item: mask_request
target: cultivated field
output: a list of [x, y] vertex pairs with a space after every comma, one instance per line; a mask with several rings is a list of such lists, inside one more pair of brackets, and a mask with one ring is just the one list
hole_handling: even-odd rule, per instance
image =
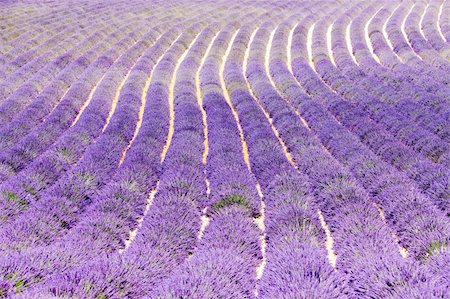
[[450, 16], [450, 0], [315, 1], [199, 0], [68, 0], [0, 1], [0, 298], [149, 298], [164, 299], [187, 298], [281, 298], [399, 298], [450, 298]]

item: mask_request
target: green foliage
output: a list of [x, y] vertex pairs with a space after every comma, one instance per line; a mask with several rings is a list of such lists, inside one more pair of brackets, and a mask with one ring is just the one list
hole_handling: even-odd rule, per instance
[[88, 172], [83, 172], [85, 173], [79, 173], [78, 176], [84, 183], [85, 186], [91, 187], [96, 185], [96, 180], [95, 175], [92, 174]]
[[[26, 282], [24, 279], [20, 279], [17, 274], [18, 273], [10, 273], [6, 274], [5, 278], [13, 283], [13, 287], [15, 288], [15, 293], [19, 293], [23, 291], [23, 290], [26, 286]], [[0, 295], [2, 294], [0, 291]], [[1, 296], [0, 298], [2, 298]]]
[[78, 140], [84, 144], [89, 144], [89, 143], [91, 139], [91, 138], [88, 134], [84, 133], [81, 133], [76, 136]]
[[86, 281], [84, 287], [85, 292], [89, 292], [92, 287], [92, 283], [91, 285], [90, 281]]
[[30, 186], [26, 186], [25, 189], [26, 192], [34, 196], [35, 196], [39, 193], [37, 191], [34, 187]]
[[219, 210], [225, 207], [233, 205], [237, 205], [242, 206], [248, 208], [249, 204], [245, 197], [241, 195], [228, 195], [215, 203], [213, 207], [215, 208], [213, 209]]
[[64, 148], [60, 150], [61, 155], [66, 156], [66, 157], [71, 155], [71, 150], [66, 148]]
[[25, 281], [22, 279], [21, 279], [17, 281], [16, 282], [14, 285], [14, 286], [17, 290], [18, 292], [24, 285], [25, 287]]
[[446, 247], [445, 241], [442, 245], [439, 241], [435, 240], [436, 241], [432, 241], [428, 247], [427, 251], [426, 252], [426, 257], [430, 257], [436, 254], [441, 252], [444, 247]]
[[24, 208], [28, 206], [28, 202], [15, 193], [8, 191], [7, 191], [3, 193], [7, 198], [9, 200], [14, 201], [22, 208]]

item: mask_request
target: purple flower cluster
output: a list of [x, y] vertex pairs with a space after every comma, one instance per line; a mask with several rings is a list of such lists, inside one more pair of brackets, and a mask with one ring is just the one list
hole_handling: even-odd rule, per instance
[[[9, 178], [1, 187], [4, 207], [0, 221], [4, 222], [27, 209], [30, 204], [40, 198], [40, 193], [53, 184], [71, 167], [75, 165], [89, 146], [103, 131], [115, 97], [118, 97], [117, 91], [129, 69], [145, 47], [148, 42], [155, 39], [155, 33], [153, 29], [147, 37], [150, 41], [137, 43], [137, 40], [146, 29], [143, 25], [137, 33], [130, 32], [119, 44], [123, 47], [129, 47], [134, 45], [114, 62], [113, 58], [121, 55], [115, 50], [99, 58], [93, 66], [107, 71], [93, 93], [91, 101], [75, 123], [73, 111], [81, 106], [82, 102], [76, 107], [77, 102], [67, 99], [64, 106], [60, 109], [40, 127], [38, 132], [33, 132], [28, 141], [36, 148], [29, 148], [25, 144], [24, 155], [20, 156], [12, 155], [14, 159], [24, 158], [17, 167], [20, 171], [26, 165], [25, 169], [16, 175]], [[83, 94], [87, 97], [89, 92], [86, 83], [96, 84], [89, 80], [77, 88], [72, 95], [77, 97], [79, 101], [83, 101]], [[60, 113], [67, 113], [72, 111], [72, 117], [67, 121]], [[64, 127], [57, 126], [71, 127], [64, 132]], [[36, 157], [30, 164], [25, 164]], [[52, 140], [57, 139], [52, 145]], [[59, 129], [61, 127], [63, 135]], [[47, 135], [50, 140], [46, 140]]]
[[222, 94], [221, 83], [219, 78], [220, 68], [226, 49], [232, 35], [236, 30], [233, 25], [225, 28], [216, 38], [212, 47], [210, 55], [206, 60], [200, 74], [203, 99], [203, 104], [207, 117], [209, 150], [207, 159], [206, 170], [211, 186], [210, 205], [212, 213], [230, 205], [237, 205], [249, 210], [250, 214], [257, 217], [261, 209], [256, 187], [256, 182], [244, 161], [244, 152], [239, 133], [231, 108]]
[[[200, 72], [201, 91], [203, 103], [207, 116], [208, 147], [209, 149], [206, 164], [206, 172], [210, 185], [209, 199], [206, 205], [212, 215], [210, 220], [192, 257], [175, 270], [173, 274], [162, 286], [155, 297], [159, 298], [176, 297], [202, 298], [209, 297], [212, 293], [215, 297], [234, 298], [252, 298], [256, 283], [255, 269], [261, 259], [261, 251], [259, 245], [259, 231], [251, 216], [259, 214], [258, 196], [256, 190], [256, 182], [245, 165], [238, 128], [233, 117], [232, 112], [220, 90], [220, 64], [224, 63], [223, 58], [227, 47], [236, 28], [235, 24], [229, 24], [217, 36], [205, 61]], [[191, 68], [198, 68], [198, 63]], [[206, 43], [202, 52], [206, 50]], [[201, 34], [199, 38], [204, 39]]]
[[[327, 260], [324, 248], [325, 237], [320, 225], [319, 220], [313, 205], [312, 193], [305, 176], [301, 175], [290, 165], [277, 138], [253, 96], [248, 91], [242, 67], [245, 49], [241, 44], [248, 44], [254, 26], [247, 26], [240, 29], [226, 66], [226, 79], [227, 85], [235, 87], [230, 91], [235, 109], [242, 118], [241, 122], [249, 148], [251, 167], [262, 187], [266, 205], [265, 209], [267, 248], [267, 262], [258, 290], [261, 298], [289, 298], [293, 297], [310, 298], [319, 298], [325, 296], [332, 298], [341, 298], [346, 293], [342, 278], [338, 277]], [[248, 78], [257, 77], [263, 70], [260, 65], [249, 63]], [[286, 111], [281, 109], [279, 114], [272, 114], [274, 122], [288, 121]], [[268, 92], [267, 86], [254, 82], [255, 93]], [[267, 101], [276, 107], [274, 94], [268, 94]], [[252, 44], [251, 49], [260, 45], [257, 34]], [[292, 127], [288, 129], [293, 134], [296, 128]], [[251, 56], [249, 61], [254, 61]]]
[[[292, 113], [291, 120], [277, 127], [280, 131], [281, 138], [285, 140], [287, 146], [292, 148], [291, 152], [298, 166], [309, 178], [316, 203], [320, 208], [333, 236], [334, 248], [338, 257], [336, 267], [341, 270], [346, 269], [346, 280], [354, 294], [383, 294], [387, 295], [399, 293], [405, 287], [422, 290], [423, 286], [419, 282], [427, 276], [418, 268], [417, 272], [405, 275], [405, 272], [417, 266], [402, 260], [396, 245], [391, 238], [389, 229], [380, 218], [367, 193], [358, 183], [349, 171], [342, 167], [330, 154], [325, 151], [320, 142], [306, 127], [301, 124], [299, 117]], [[315, 129], [316, 119], [324, 121], [324, 114], [315, 102], [302, 93], [292, 80], [292, 76], [286, 68], [282, 73], [281, 64], [273, 60], [271, 64], [271, 70], [275, 83], [283, 91], [288, 101], [301, 101], [301, 108], [299, 112], [303, 115], [310, 126]], [[257, 80], [265, 80], [265, 88], [259, 91], [255, 88], [255, 95], [261, 94], [260, 98], [263, 105], [267, 105], [267, 109], [270, 114], [281, 110], [280, 105], [275, 111], [270, 108], [274, 103], [274, 98], [278, 98], [277, 102], [287, 108], [288, 104], [274, 92], [269, 101], [264, 99], [268, 89], [274, 90], [264, 72]], [[261, 45], [266, 45], [266, 41], [273, 26], [269, 24], [265, 28], [261, 26], [261, 33], [256, 35], [255, 39], [260, 35]], [[264, 48], [255, 53], [255, 58], [259, 57], [259, 61], [254, 61], [262, 68]], [[296, 125], [298, 129], [297, 134], [289, 135], [283, 132], [290, 129], [288, 124]], [[252, 86], [256, 86], [258, 81], [253, 82], [250, 73], [252, 69], [250, 64], [248, 72]], [[392, 281], [408, 281], [407, 285], [399, 286]], [[391, 267], [396, 267], [398, 276], [391, 276]], [[377, 261], [368, 265], [363, 261], [367, 259]], [[328, 123], [324, 128], [331, 128]]]
[[[28, 105], [21, 113], [17, 113], [12, 121], [1, 130], [1, 149], [7, 148], [14, 144], [16, 140], [25, 135], [53, 111], [61, 108], [56, 106], [63, 102], [65, 98], [69, 97], [76, 85], [81, 83], [83, 79], [86, 80], [90, 78], [86, 75], [82, 78], [83, 73], [92, 75], [94, 73], [93, 62], [112, 45], [122, 33], [123, 36], [129, 26], [122, 28], [117, 28], [112, 22], [111, 26], [106, 30], [97, 32], [86, 39], [83, 43], [88, 43], [90, 47], [86, 52], [71, 63], [38, 95], [35, 100]], [[99, 38], [102, 42], [96, 44]]]
[[[392, 164], [415, 180], [424, 192], [443, 210], [448, 210], [448, 172], [445, 168], [448, 164], [448, 154], [447, 144], [439, 138], [416, 126], [398, 113], [391, 111], [388, 105], [371, 96], [351, 81], [340, 74], [328, 59], [317, 59], [315, 61], [317, 71], [324, 81], [333, 90], [343, 95], [344, 99], [334, 94], [324, 86], [320, 89], [316, 88], [317, 99], [332, 112], [336, 118], [356, 135], [372, 150], [379, 155], [386, 161]], [[425, 154], [432, 160], [443, 159], [441, 166], [426, 160], [406, 145], [412, 146], [416, 150]], [[319, 39], [315, 57], [321, 57], [326, 56], [326, 49], [319, 43], [324, 41]], [[316, 24], [315, 31], [319, 31], [317, 37], [324, 36], [324, 27], [320, 22]], [[315, 81], [315, 86], [320, 86], [321, 82], [311, 70], [306, 70]], [[346, 101], [348, 97], [351, 102], [357, 102], [363, 109], [358, 109]], [[383, 129], [386, 128], [406, 144], [403, 144]], [[365, 115], [365, 110], [371, 110], [370, 115], [374, 120]], [[381, 126], [376, 124], [375, 119]]]
[[[151, 258], [156, 263], [162, 263], [162, 251], [158, 248], [163, 244], [169, 245], [166, 249], [170, 252], [171, 245], [170, 238], [178, 242], [181, 252], [186, 240], [178, 237], [187, 233], [178, 226], [192, 224], [192, 231], [196, 233], [198, 229], [197, 224], [200, 217], [192, 217], [199, 209], [194, 209], [188, 214], [185, 207], [196, 207], [190, 199], [196, 199], [205, 192], [204, 181], [196, 181], [195, 174], [191, 181], [193, 189], [197, 182], [197, 191], [186, 186], [186, 175], [195, 170], [178, 154], [185, 146], [174, 146], [178, 150], [173, 155], [169, 153], [163, 167], [166, 177], [160, 185], [151, 210], [140, 226], [139, 218], [146, 213], [150, 191], [156, 187], [160, 172], [160, 154], [165, 143], [169, 124], [169, 83], [160, 79], [170, 77], [174, 70], [176, 59], [186, 48], [198, 30], [199, 25], [187, 29], [188, 33], [182, 34], [161, 59], [157, 59], [177, 36], [177, 30], [172, 30], [164, 34], [137, 62], [129, 76], [134, 78], [128, 86], [129, 98], [140, 99], [140, 95], [132, 94], [142, 89], [153, 64], [156, 64], [147, 93], [147, 104], [139, 132], [112, 181], [95, 196], [81, 219], [64, 237], [47, 247], [39, 247], [29, 253], [22, 251], [21, 258], [16, 254], [19, 265], [11, 263], [12, 258], [5, 259], [3, 267], [7, 269], [3, 278], [8, 284], [11, 280], [10, 273], [17, 273], [19, 268], [28, 287], [53, 274], [59, 274], [28, 292], [23, 296], [36, 296], [50, 291], [61, 295], [65, 294], [83, 292], [89, 297], [92, 292], [100, 291], [93, 286], [91, 290], [85, 290], [83, 284], [79, 290], [75, 279], [81, 275], [85, 280], [94, 279], [99, 287], [108, 281], [102, 281], [108, 273], [123, 272], [122, 279], [129, 278], [129, 294], [141, 294], [134, 281], [139, 281], [145, 277], [149, 281], [158, 279], [166, 271], [160, 269], [151, 277], [147, 277], [148, 272], [140, 269], [146, 265], [151, 268]], [[140, 234], [123, 256], [123, 261], [117, 251], [125, 246], [124, 240], [130, 231], [139, 227]], [[175, 132], [190, 132], [189, 127], [176, 123]], [[168, 251], [166, 257], [167, 267], [173, 266], [172, 255]], [[183, 138], [172, 141], [172, 145], [182, 142], [189, 142], [189, 134]], [[55, 270], [53, 259], [63, 260]], [[174, 235], [168, 231], [167, 224], [172, 222]], [[184, 170], [178, 172], [181, 162], [185, 163]], [[179, 196], [186, 195], [186, 201], [181, 202]], [[164, 232], [168, 233], [165, 240], [161, 238]], [[141, 82], [141, 89], [136, 83]], [[170, 220], [167, 215], [174, 216]], [[198, 143], [203, 147], [203, 141]], [[106, 253], [114, 254], [101, 256]], [[154, 225], [159, 223], [159, 228]], [[70, 250], [66, 251], [68, 245]]]

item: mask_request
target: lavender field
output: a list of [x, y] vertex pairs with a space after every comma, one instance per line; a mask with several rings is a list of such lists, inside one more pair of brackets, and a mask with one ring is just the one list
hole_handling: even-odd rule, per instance
[[423, 0], [323, 0], [319, 1], [231, 0], [91, 0], [0, 1], [0, 298], [90, 298], [94, 299], [139, 298], [172, 299], [178, 298], [211, 299], [259, 298], [270, 299], [386, 298], [409, 299], [450, 298], [450, 0]]

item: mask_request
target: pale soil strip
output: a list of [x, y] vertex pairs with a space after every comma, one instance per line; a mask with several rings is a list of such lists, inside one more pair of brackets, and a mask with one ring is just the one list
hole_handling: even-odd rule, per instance
[[322, 227], [325, 232], [326, 236], [326, 247], [328, 254], [328, 259], [333, 268], [337, 267], [336, 266], [336, 263], [337, 257], [333, 249], [333, 239], [331, 235], [331, 233], [327, 224], [320, 209], [317, 209], [317, 213]]
[[[405, 258], [408, 256], [408, 252], [407, 249], [400, 245], [399, 239], [395, 232], [392, 232], [392, 236], [398, 245], [399, 249], [399, 251], [402, 257]], [[375, 207], [376, 207], [378, 211], [380, 216], [385, 224], [388, 225], [386, 220], [384, 212], [379, 204], [373, 203]]]
[[422, 36], [425, 40], [428, 40], [424, 33], [422, 23], [423, 25], [423, 21], [426, 13], [430, 5], [430, 3], [428, 2], [425, 7], [423, 13], [420, 18], [418, 26], [420, 32]]
[[366, 43], [370, 53], [374, 59], [378, 64], [381, 64], [381, 62], [379, 58], [374, 52], [374, 51], [369, 35], [368, 29], [369, 25], [372, 21], [376, 15], [378, 13], [375, 13], [367, 22], [365, 25], [364, 30], [364, 34]]
[[312, 37], [315, 25], [315, 23], [308, 29], [307, 38], [307, 47], [308, 61], [310, 65], [311, 68], [316, 72], [315, 66], [313, 61], [312, 48]]
[[[326, 243], [327, 257], [329, 262], [333, 268], [335, 268], [337, 256], [333, 249], [333, 240], [331, 234], [319, 208], [318, 213], [320, 221], [322, 228], [325, 232], [326, 238]], [[268, 45], [266, 49], [265, 62], [265, 66], [267, 75], [271, 84], [275, 90], [278, 90], [275, 83], [272, 78], [269, 71], [270, 51], [276, 29], [276, 27], [271, 34], [269, 38]], [[294, 168], [298, 170], [298, 168], [291, 155], [288, 151], [286, 146], [279, 135], [277, 129], [273, 126], [271, 121], [266, 111], [260, 106], [261, 109], [269, 120], [273, 130], [279, 141], [282, 145], [284, 153], [290, 163]], [[312, 35], [314, 24], [311, 27], [308, 33], [309, 37], [308, 38], [308, 54], [310, 58], [310, 62], [312, 63], [312, 47], [311, 45]], [[297, 110], [293, 108], [291, 104], [285, 99], [286, 102], [300, 119], [305, 126], [309, 131], [310, 129], [307, 123]], [[290, 60], [285, 63], [291, 66], [291, 62]], [[326, 148], [322, 146], [324, 150], [328, 152]]]
[[[416, 53], [411, 44], [408, 38], [408, 36], [405, 30], [405, 25], [408, 18], [414, 8], [415, 4], [413, 5], [412, 5], [409, 11], [406, 15], [402, 22], [401, 27], [400, 29], [413, 54], [421, 60], [422, 60], [422, 57]], [[400, 5], [399, 6], [400, 8]]]
[[113, 99], [110, 111], [102, 130], [102, 132], [104, 132], [108, 125], [116, 109], [120, 94], [121, 91], [131, 72], [131, 69], [130, 69], [125, 76], [121, 82], [117, 90], [114, 98]]
[[72, 123], [71, 126], [74, 126], [78, 121], [84, 111], [90, 103], [96, 90], [99, 85], [103, 80], [106, 74], [106, 72], [105, 72], [98, 82], [95, 85], [91, 90], [89, 95], [87, 99], [82, 106], [75, 119]]
[[204, 150], [203, 154], [202, 159], [203, 164], [206, 164], [209, 151], [208, 135], [208, 131], [207, 118], [206, 112], [203, 107], [203, 96], [201, 91], [200, 72], [203, 67], [206, 60], [212, 47], [214, 42], [218, 35], [218, 33], [217, 32], [208, 46], [204, 55], [201, 61], [198, 69], [196, 73], [195, 80], [196, 86], [197, 102], [198, 104], [202, 114], [202, 118], [204, 129], [204, 137], [205, 135], [204, 144]]
[[326, 37], [327, 45], [328, 55], [330, 58], [330, 60], [335, 67], [336, 67], [336, 63], [334, 57], [332, 49], [332, 42], [331, 37], [333, 26], [333, 24], [331, 24], [327, 29]]
[[288, 70], [289, 70], [292, 75], [293, 73], [292, 66], [290, 62], [292, 61], [292, 46], [293, 34], [298, 24], [296, 24], [290, 31], [288, 37], [286, 53], [288, 62]]
[[329, 262], [334, 269], [336, 266], [337, 256], [335, 252], [333, 247], [334, 241], [328, 226], [324, 218], [320, 209], [317, 209], [317, 214], [318, 214], [321, 226], [324, 231], [326, 236], [326, 240], [325, 245], [327, 252], [327, 257]]
[[209, 225], [211, 218], [206, 215], [207, 211], [207, 208], [205, 208], [202, 210], [201, 221], [201, 226], [198, 233], [197, 237], [200, 241], [201, 240], [203, 236], [207, 226]]
[[[147, 99], [147, 93], [150, 86], [151, 80], [152, 80], [154, 71], [157, 66], [163, 58], [165, 53], [168, 51], [166, 50], [157, 60], [154, 64], [149, 76], [148, 77], [145, 83], [143, 90], [141, 94], [141, 104], [138, 115], [138, 119], [133, 136], [128, 145], [124, 150], [119, 161], [119, 166], [122, 164], [126, 156], [127, 151], [128, 151], [135, 139], [142, 125], [144, 113], [146, 105]], [[175, 41], [180, 37], [178, 35], [178, 37]], [[158, 39], [160, 38], [159, 36]]]
[[[202, 160], [203, 165], [206, 165], [209, 151], [208, 128], [206, 112], [203, 107], [203, 97], [201, 91], [200, 73], [208, 56], [213, 44], [219, 33], [218, 31], [211, 41], [206, 50], [203, 56], [198, 69], [196, 73], [195, 80], [196, 88], [197, 102], [202, 114], [202, 119], [204, 130], [204, 149], [203, 153]], [[207, 207], [202, 210], [201, 221], [201, 226], [197, 237], [200, 241], [203, 236], [205, 230], [209, 223], [211, 219], [206, 215], [207, 211]], [[210, 182], [206, 176], [206, 169], [204, 170], [205, 176], [206, 192], [208, 197], [211, 192]]]
[[229, 106], [232, 111], [236, 123], [238, 128], [242, 146], [242, 151], [243, 157], [248, 169], [251, 170], [249, 158], [248, 149], [244, 136], [242, 128], [239, 121], [239, 117], [237, 113], [232, 104], [232, 102], [225, 83], [223, 73], [224, 75], [224, 70], [226, 61], [228, 57], [235, 39], [239, 31], [238, 29], [232, 37], [228, 45], [228, 47], [222, 59], [222, 64], [221, 62], [219, 73], [220, 81], [224, 97]]
[[57, 104], [53, 107], [52, 108], [49, 114], [44, 117], [42, 121], [44, 122], [54, 111], [58, 106], [64, 98], [69, 91], [71, 89], [72, 85], [68, 85], [70, 86], [68, 87], [60, 98], [60, 99]]
[[443, 8], [445, 1], [446, 0], [443, 0], [439, 8], [438, 16], [437, 21], [437, 28], [438, 32], [442, 39], [443, 40], [446, 42], [448, 42], [442, 32], [440, 24], [442, 12], [443, 12]]
[[[267, 256], [266, 251], [267, 245], [265, 227], [265, 207], [266, 207], [261, 187], [258, 182], [256, 187], [260, 200], [261, 204], [260, 217], [253, 219], [261, 232], [259, 239], [260, 243], [262, 258], [260, 263], [256, 269], [256, 276], [257, 280], [261, 279], [267, 262]], [[251, 94], [255, 101], [259, 105], [258, 101], [251, 88], [246, 76], [248, 59], [251, 45], [257, 32], [258, 28], [256, 28], [251, 35], [245, 52], [244, 54], [242, 71], [243, 69], [243, 77], [246, 83], [248, 91]], [[255, 296], [258, 296], [258, 288], [255, 291]], [[264, 113], [266, 112], [262, 109], [261, 109]]]
[[259, 195], [261, 200], [261, 216], [257, 218], [253, 219], [262, 233], [259, 239], [261, 248], [262, 258], [262, 259], [259, 265], [257, 266], [256, 271], [256, 277], [258, 280], [262, 278], [267, 261], [267, 257], [266, 255], [267, 245], [265, 227], [265, 222], [264, 224], [265, 216], [265, 207], [266, 207], [261, 190], [259, 183], [257, 186]]
[[[265, 216], [265, 209], [266, 207], [262, 192], [261, 187], [259, 183], [257, 183], [256, 187], [261, 204], [260, 214], [261, 216], [257, 218], [254, 218], [254, 221], [258, 227], [261, 232], [259, 239], [261, 250], [262, 258], [260, 264], [256, 268], [256, 279], [259, 280], [262, 278], [267, 261], [267, 243], [266, 239], [267, 235], [265, 229], [265, 222], [264, 224]], [[257, 286], [254, 291], [255, 298], [259, 296], [258, 288]]]
[[143, 215], [137, 221], [137, 225], [135, 229], [130, 230], [128, 238], [124, 241], [124, 248], [119, 250], [120, 254], [124, 253], [129, 247], [135, 238], [137, 234], [138, 230], [142, 225], [142, 223], [149, 210], [151, 205], [152, 205], [153, 201], [158, 189], [159, 184], [158, 180], [156, 188], [151, 191], [148, 197], [146, 205], [144, 211]]
[[394, 50], [391, 40], [390, 40], [386, 29], [388, 23], [392, 17], [394, 13], [398, 8], [402, 4], [399, 4], [393, 11], [392, 13], [387, 19], [384, 23], [382, 27], [382, 33], [386, 41], [386, 42], [391, 50], [398, 59], [400, 62], [404, 63], [404, 62], [403, 58], [398, 55]]
[[176, 78], [178, 70], [181, 64], [185, 58], [189, 51], [192, 46], [195, 42], [198, 37], [198, 33], [197, 35], [192, 41], [189, 46], [179, 58], [175, 67], [171, 81], [169, 85], [169, 93], [168, 97], [169, 107], [169, 129], [167, 138], [161, 154], [161, 162], [163, 162], [165, 158], [171, 143], [174, 131], [175, 112], [174, 109], [174, 90], [176, 82]]
[[208, 178], [205, 178], [206, 190], [207, 195], [209, 195], [211, 192], [210, 182]]
[[[359, 64], [354, 54], [353, 53], [353, 47], [351, 41], [351, 26], [353, 21], [351, 20], [349, 24], [347, 25], [346, 30], [345, 39], [347, 48], [351, 57], [355, 64], [359, 66]], [[379, 57], [375, 57], [377, 58]], [[376, 60], [378, 59], [374, 59]], [[367, 42], [367, 39], [366, 40]]]

